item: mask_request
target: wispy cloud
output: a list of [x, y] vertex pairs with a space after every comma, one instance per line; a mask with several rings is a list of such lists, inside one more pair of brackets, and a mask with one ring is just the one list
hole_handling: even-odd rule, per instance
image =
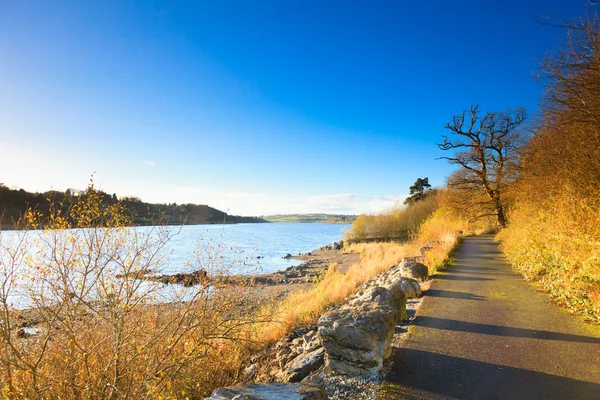
[[157, 163], [153, 161], [150, 160], [140, 159], [138, 162], [149, 167], [153, 167], [157, 165]]
[[376, 197], [372, 197], [369, 203], [369, 209], [373, 212], [380, 212], [402, 204], [407, 197], [407, 195], [388, 195], [390, 196]]
[[219, 209], [226, 210], [233, 214], [250, 215], [261, 215], [299, 213], [324, 213], [347, 214], [376, 213], [392, 207], [405, 199], [407, 195], [371, 196], [363, 196], [349, 193], [308, 196], [298, 196], [270, 195], [262, 193], [208, 191], [201, 188], [187, 186], [178, 188], [179, 197], [186, 202], [206, 204]]

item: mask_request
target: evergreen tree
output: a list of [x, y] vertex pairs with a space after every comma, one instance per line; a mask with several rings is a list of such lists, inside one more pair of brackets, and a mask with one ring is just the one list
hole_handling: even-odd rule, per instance
[[416, 180], [414, 185], [409, 188], [410, 192], [410, 196], [406, 199], [405, 198], [404, 204], [408, 205], [424, 199], [426, 195], [427, 191], [431, 189], [431, 185], [429, 184], [428, 177], [423, 178], [419, 178]]

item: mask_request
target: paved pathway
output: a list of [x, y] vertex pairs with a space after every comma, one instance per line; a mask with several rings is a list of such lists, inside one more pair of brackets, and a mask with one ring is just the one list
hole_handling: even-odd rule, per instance
[[514, 273], [503, 258], [491, 235], [466, 237], [458, 252], [456, 261], [449, 271], [436, 278], [419, 311], [403, 348], [394, 351], [394, 368], [383, 384], [381, 399], [589, 399], [600, 400], [600, 327], [586, 323], [550, 303], [547, 296], [540, 293]]

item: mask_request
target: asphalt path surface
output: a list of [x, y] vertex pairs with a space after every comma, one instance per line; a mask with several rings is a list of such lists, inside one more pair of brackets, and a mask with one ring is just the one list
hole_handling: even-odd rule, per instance
[[394, 349], [394, 367], [382, 386], [380, 398], [385, 399], [587, 399], [600, 400], [600, 327], [583, 321], [552, 304], [548, 296], [540, 292], [512, 271], [500, 252], [492, 235], [466, 237], [457, 254], [456, 260], [446, 273], [437, 276], [417, 314], [406, 341], [400, 349]]

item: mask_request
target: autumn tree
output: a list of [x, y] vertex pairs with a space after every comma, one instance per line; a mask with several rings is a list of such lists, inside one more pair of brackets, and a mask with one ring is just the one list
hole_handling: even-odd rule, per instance
[[549, 53], [541, 66], [540, 76], [546, 89], [542, 98], [542, 114], [535, 127], [535, 132], [523, 153], [518, 181], [511, 187], [515, 200], [511, 205], [510, 226], [502, 232], [501, 240], [506, 257], [526, 278], [539, 282], [557, 302], [595, 322], [600, 324], [600, 218], [600, 18], [590, 7], [587, 16], [553, 24], [566, 29], [566, 39], [561, 47]]
[[543, 99], [544, 116], [547, 122], [562, 124], [580, 123], [600, 127], [600, 21], [595, 13], [588, 17], [577, 19], [573, 22], [558, 23], [560, 27], [568, 29], [564, 45], [543, 60], [539, 77], [543, 84], [547, 89]]
[[519, 129], [526, 118], [525, 110], [521, 108], [499, 112], [488, 112], [481, 117], [478, 106], [473, 106], [468, 110], [464, 111], [461, 115], [456, 116], [444, 127], [451, 132], [451, 136], [443, 136], [443, 142], [437, 145], [441, 150], [455, 152], [452, 156], [440, 157], [459, 167], [448, 179], [448, 187], [464, 194], [466, 198], [473, 200], [471, 206], [477, 213], [476, 217], [494, 216], [499, 227], [506, 227], [506, 199], [505, 192], [508, 186], [516, 177], [518, 162], [518, 150], [521, 144], [522, 137]]
[[564, 192], [567, 186], [579, 192], [582, 198], [598, 198], [600, 183], [600, 20], [596, 13], [588, 13], [587, 17], [575, 19], [571, 22], [560, 23], [559, 26], [567, 29], [566, 42], [557, 50], [549, 53], [541, 65], [540, 78], [546, 90], [542, 99], [543, 113], [536, 134], [530, 142], [525, 152], [521, 191], [528, 190], [535, 198], [535, 202]]

